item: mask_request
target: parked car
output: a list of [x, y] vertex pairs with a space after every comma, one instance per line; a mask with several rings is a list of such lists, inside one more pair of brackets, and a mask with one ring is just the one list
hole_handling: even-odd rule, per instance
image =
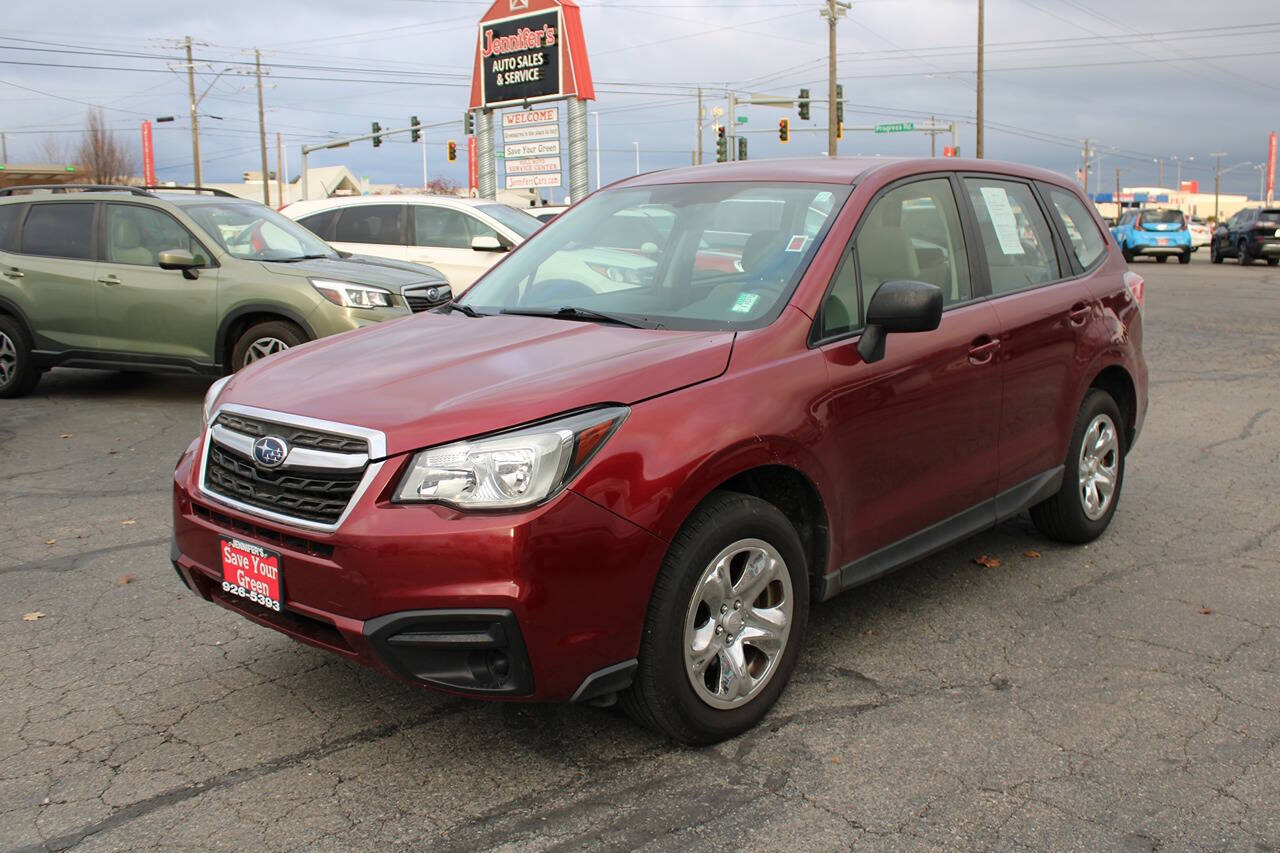
[[[258, 363], [209, 389], [204, 430], [183, 453], [174, 472], [174, 567], [189, 589], [262, 625], [414, 683], [456, 694], [509, 699], [620, 702], [639, 721], [684, 742], [707, 743], [734, 736], [760, 721], [788, 684], [803, 643], [811, 604], [884, 575], [1025, 510], [1047, 538], [1082, 544], [1103, 534], [1116, 510], [1130, 452], [1147, 409], [1147, 370], [1141, 349], [1144, 288], [1073, 181], [1046, 171], [994, 161], [824, 159], [736, 162], [631, 177], [578, 203], [447, 307]], [[676, 212], [652, 256], [657, 270], [632, 286], [600, 292], [586, 279], [539, 279], [542, 268], [577, 269], [571, 258], [616, 214], [656, 207]], [[724, 204], [772, 198], [774, 211], [746, 241], [741, 270], [697, 269], [697, 247]], [[651, 227], [648, 213], [615, 219]]]
[[303, 228], [262, 205], [215, 191], [62, 185], [0, 189], [0, 398], [28, 394], [43, 371], [56, 366], [93, 367], [117, 370], [221, 374], [301, 343], [429, 308], [450, 299], [445, 279], [431, 269], [377, 259], [343, 256]]
[[541, 222], [546, 223], [554, 219], [568, 209], [568, 205], [548, 205], [535, 208], [531, 208], [527, 211]]
[[1203, 220], [1197, 217], [1193, 217], [1188, 221], [1188, 226], [1191, 236], [1192, 251], [1196, 252], [1199, 248], [1210, 245], [1212, 238], [1212, 228]]
[[425, 195], [369, 195], [296, 202], [281, 211], [339, 249], [431, 266], [445, 276], [456, 295], [460, 294], [508, 252], [538, 230], [544, 224], [522, 210], [492, 201]]
[[1116, 226], [1111, 229], [1126, 261], [1131, 262], [1138, 255], [1153, 256], [1157, 262], [1164, 263], [1171, 256], [1176, 256], [1180, 263], [1189, 263], [1192, 250], [1192, 238], [1182, 211], [1171, 209], [1142, 209], [1126, 211]]
[[1213, 236], [1210, 251], [1212, 263], [1222, 263], [1226, 257], [1235, 258], [1240, 265], [1250, 265], [1255, 260], [1265, 260], [1271, 267], [1280, 264], [1280, 208], [1267, 207], [1241, 210], [1226, 222], [1218, 225]]

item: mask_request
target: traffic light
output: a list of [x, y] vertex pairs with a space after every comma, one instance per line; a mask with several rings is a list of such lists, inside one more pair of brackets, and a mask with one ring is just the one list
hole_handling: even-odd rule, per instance
[[944, 146], [944, 157], [959, 157], [959, 148], [954, 146]]
[[419, 142], [421, 138], [420, 123], [417, 116], [411, 116], [410, 123], [411, 128], [410, 137], [412, 142]]
[[474, 135], [475, 131], [475, 122], [474, 113], [468, 110], [464, 114], [464, 131], [466, 136]]
[[447, 144], [447, 158], [449, 162], [455, 162], [457, 159], [457, 143], [451, 139]]
[[748, 159], [747, 152], [747, 139], [740, 135], [737, 139], [738, 146], [737, 155], [737, 159], [740, 161], [744, 161]]
[[837, 140], [843, 140], [843, 122], [839, 122], [837, 125]]
[[789, 119], [785, 118], [779, 119], [779, 138], [780, 142], [785, 143], [789, 142]]
[[798, 110], [800, 120], [807, 121], [810, 119], [810, 90], [807, 88], [802, 88], [799, 93]]
[[844, 117], [844, 107], [843, 88], [842, 84], [837, 84], [836, 89], [836, 96], [837, 102], [835, 106], [837, 124], [842, 124]]
[[716, 144], [717, 158], [717, 162], [727, 162], [728, 158], [728, 146], [725, 129], [724, 125], [716, 125], [717, 140]]
[[381, 135], [381, 128], [379, 122], [372, 122], [372, 144], [374, 148], [378, 147], [382, 144]]

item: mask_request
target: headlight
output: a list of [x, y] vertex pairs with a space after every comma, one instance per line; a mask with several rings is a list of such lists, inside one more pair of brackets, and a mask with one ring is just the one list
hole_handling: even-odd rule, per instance
[[375, 308], [390, 307], [394, 304], [391, 293], [385, 289], [332, 280], [316, 279], [309, 279], [310, 283], [329, 301], [342, 307], [353, 308]]
[[536, 504], [555, 494], [582, 468], [621, 423], [629, 411], [624, 407], [611, 407], [591, 411], [512, 432], [428, 449], [417, 453], [399, 485], [395, 498], [397, 502], [430, 502], [446, 504], [461, 509], [487, 510], [516, 508]]
[[210, 422], [215, 404], [220, 393], [232, 377], [229, 375], [219, 379], [212, 383], [206, 393], [203, 403], [203, 421], [206, 427]]

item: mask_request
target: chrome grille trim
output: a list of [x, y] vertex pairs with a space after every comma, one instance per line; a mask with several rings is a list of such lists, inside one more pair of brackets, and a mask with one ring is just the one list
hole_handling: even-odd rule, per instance
[[[300, 468], [326, 469], [339, 471], [361, 469], [368, 463], [369, 457], [363, 453], [353, 454], [314, 450], [305, 447], [291, 446], [288, 456], [278, 467], [282, 469]], [[210, 435], [214, 442], [253, 459], [253, 448], [256, 440], [251, 436], [230, 430], [216, 422], [212, 427]]]

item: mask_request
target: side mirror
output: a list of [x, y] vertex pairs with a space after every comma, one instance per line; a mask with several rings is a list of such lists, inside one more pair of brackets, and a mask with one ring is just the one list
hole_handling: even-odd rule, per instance
[[471, 248], [476, 251], [491, 252], [502, 252], [507, 250], [496, 237], [485, 235], [472, 237]]
[[185, 250], [172, 249], [159, 252], [157, 259], [158, 265], [161, 269], [170, 270], [181, 270], [184, 277], [190, 280], [196, 280], [199, 275], [198, 268], [203, 265], [203, 261], [196, 259], [190, 252]]
[[868, 307], [865, 327], [857, 348], [864, 362], [871, 363], [884, 359], [886, 335], [891, 332], [904, 333], [932, 331], [939, 326], [944, 302], [941, 289], [934, 285], [918, 281], [904, 280], [891, 280], [883, 283], [875, 292]]

